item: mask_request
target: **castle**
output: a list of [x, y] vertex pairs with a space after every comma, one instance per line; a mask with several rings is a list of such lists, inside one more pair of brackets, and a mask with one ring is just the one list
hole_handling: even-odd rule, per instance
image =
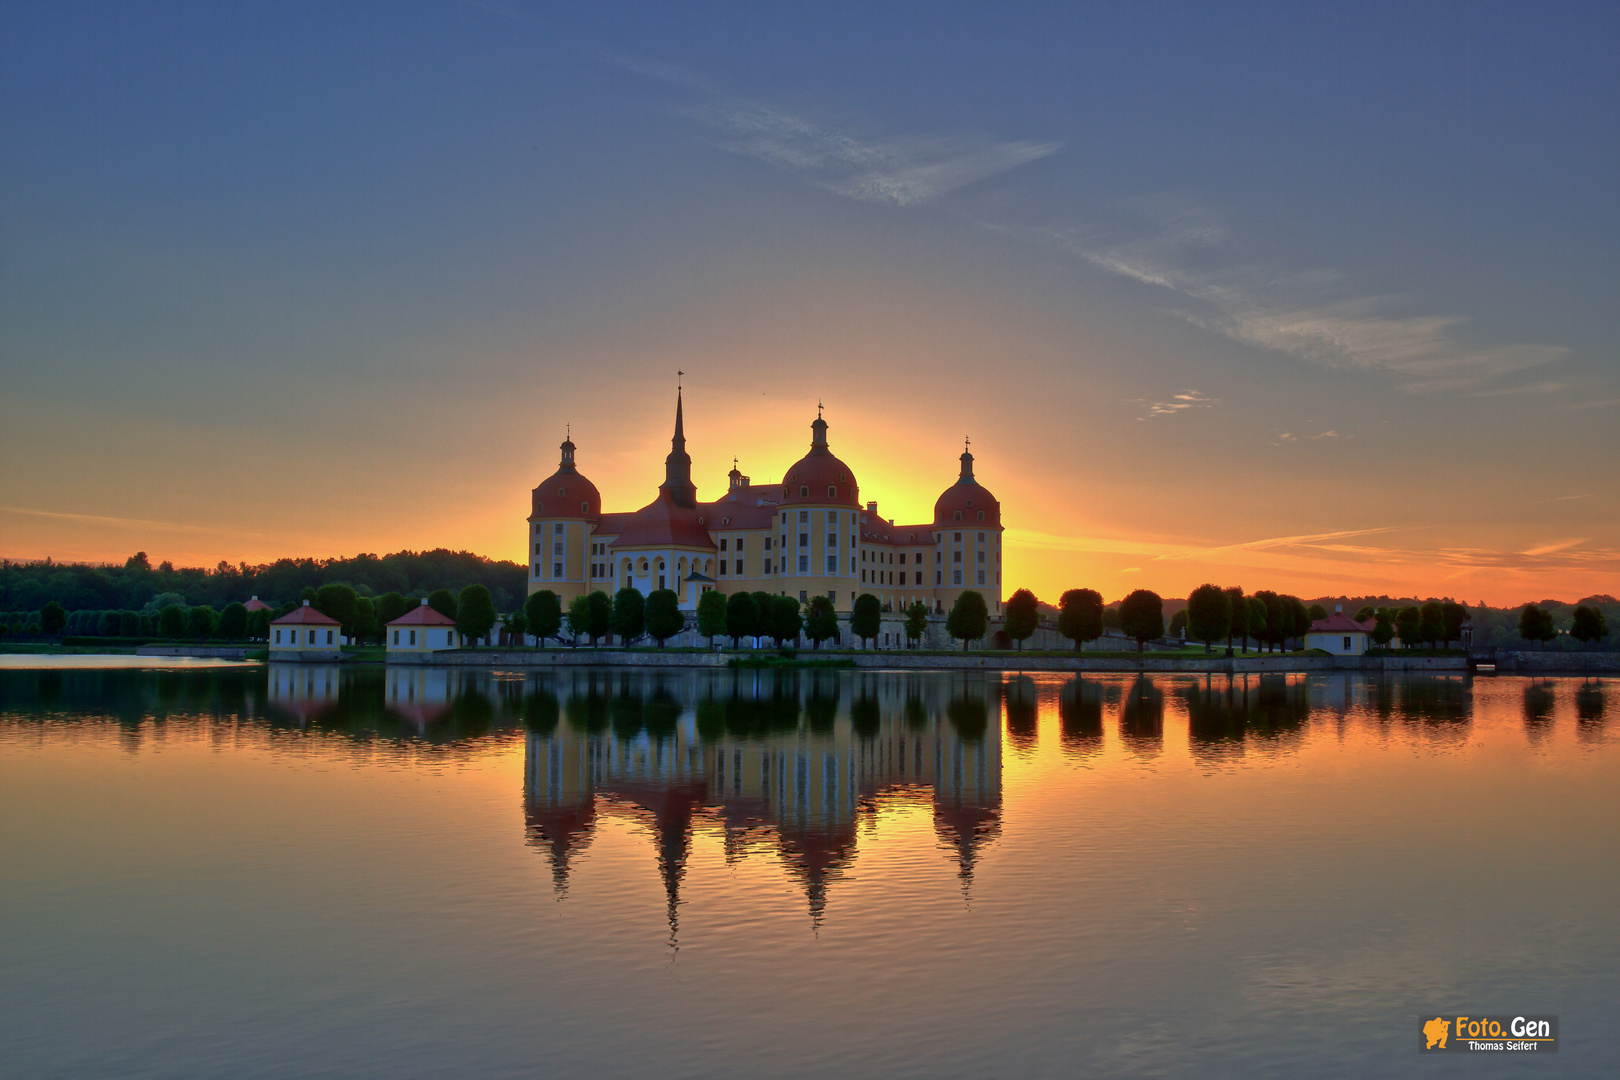
[[665, 461], [665, 479], [652, 502], [633, 512], [603, 513], [598, 488], [577, 469], [572, 438], [562, 442], [559, 469], [533, 489], [526, 529], [530, 593], [550, 588], [566, 603], [579, 594], [631, 587], [646, 595], [657, 589], [674, 589], [684, 610], [694, 610], [703, 592], [763, 592], [805, 600], [825, 594], [841, 614], [849, 612], [860, 593], [872, 593], [892, 612], [920, 601], [935, 613], [945, 613], [967, 588], [982, 592], [992, 615], [1001, 613], [1001, 525], [999, 501], [974, 478], [972, 453], [963, 452], [959, 478], [937, 498], [932, 522], [900, 526], [879, 516], [875, 500], [861, 505], [855, 472], [829, 450], [826, 422], [817, 410], [809, 452], [785, 471], [780, 484], [755, 485], [733, 467], [727, 492], [714, 502], [699, 502], [684, 439], [681, 393], [678, 389], [672, 448]]

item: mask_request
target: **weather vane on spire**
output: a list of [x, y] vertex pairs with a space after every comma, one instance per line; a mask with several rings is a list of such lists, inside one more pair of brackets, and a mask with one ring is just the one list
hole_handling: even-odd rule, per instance
[[818, 419], [822, 418], [822, 412], [824, 407], [822, 401], [818, 397]]
[[677, 374], [678, 380], [678, 392], [681, 388], [681, 381], [684, 375], [683, 371], [678, 370]]
[[965, 437], [965, 452], [970, 452], [971, 441], [970, 437]]

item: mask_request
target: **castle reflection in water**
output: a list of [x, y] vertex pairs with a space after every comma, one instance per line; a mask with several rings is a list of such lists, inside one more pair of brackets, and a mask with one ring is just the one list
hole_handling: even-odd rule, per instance
[[607, 670], [513, 673], [429, 667], [363, 672], [329, 666], [275, 664], [268, 673], [269, 702], [279, 716], [305, 726], [392, 730], [436, 740], [475, 738], [505, 721], [525, 728], [524, 804], [528, 841], [547, 856], [558, 893], [565, 893], [574, 864], [604, 818], [618, 817], [647, 826], [668, 900], [672, 932], [695, 830], [712, 829], [721, 837], [727, 858], [773, 853], [801, 883], [812, 920], [823, 918], [830, 886], [855, 857], [859, 827], [886, 807], [930, 810], [943, 857], [953, 860], [964, 890], [970, 889], [976, 858], [998, 833], [1002, 798], [1001, 717], [1009, 692], [1001, 676], [965, 672], [957, 676], [805, 670], [619, 672]]
[[830, 885], [854, 857], [860, 823], [877, 815], [880, 804], [930, 807], [939, 840], [968, 888], [978, 852], [998, 832], [1001, 801], [1000, 681], [976, 676], [953, 681], [851, 673], [762, 671], [641, 676], [596, 671], [572, 674], [532, 693], [527, 720], [525, 803], [530, 841], [547, 852], [558, 890], [566, 889], [572, 859], [589, 843], [600, 815], [621, 815], [645, 824], [653, 836], [673, 927], [694, 828], [711, 827], [721, 836], [728, 859], [752, 852], [772, 851], [802, 884], [812, 920], [822, 919]]

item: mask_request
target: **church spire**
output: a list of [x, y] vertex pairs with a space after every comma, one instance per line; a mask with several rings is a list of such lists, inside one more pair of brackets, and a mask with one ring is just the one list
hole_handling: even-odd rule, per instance
[[696, 506], [695, 489], [691, 479], [691, 459], [685, 448], [682, 393], [678, 385], [675, 425], [671, 452], [666, 458], [666, 480], [661, 487], [677, 505], [690, 508]]

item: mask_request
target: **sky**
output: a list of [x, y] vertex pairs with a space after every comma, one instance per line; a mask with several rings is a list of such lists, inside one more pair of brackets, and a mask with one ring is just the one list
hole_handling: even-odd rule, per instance
[[512, 0], [374, 4], [8, 4], [0, 22], [0, 557], [120, 562], [137, 548], [184, 566], [445, 547], [522, 560], [530, 489], [554, 470], [566, 430], [610, 511], [644, 506], [662, 478], [679, 370], [699, 498], [719, 497], [733, 460], [757, 481], [773, 482], [806, 450], [819, 401], [832, 445], [888, 520], [927, 522], [970, 437], [978, 476], [1003, 505], [1006, 584], [1051, 600], [1070, 587], [1181, 596], [1204, 581], [1312, 595], [1448, 596], [1499, 605], [1620, 590], [1620, 9], [1611, 4], [535, 5]]

